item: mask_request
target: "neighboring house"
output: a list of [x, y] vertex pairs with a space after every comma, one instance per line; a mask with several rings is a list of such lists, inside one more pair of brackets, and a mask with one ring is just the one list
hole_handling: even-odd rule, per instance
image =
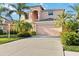
[[45, 20], [43, 21], [48, 20], [54, 20], [59, 17], [57, 16], [60, 15], [64, 13], [64, 9], [48, 9], [48, 10], [43, 8], [41, 5], [37, 5], [39, 6], [34, 6], [30, 7], [30, 12], [28, 12], [27, 19], [34, 21], [41, 21]]
[[11, 20], [7, 20], [7, 19], [0, 18], [1, 21], [2, 19], [2, 22], [0, 24], [0, 30], [3, 30], [3, 32], [7, 32], [9, 29], [8, 23], [9, 24], [13, 23], [12, 22]]

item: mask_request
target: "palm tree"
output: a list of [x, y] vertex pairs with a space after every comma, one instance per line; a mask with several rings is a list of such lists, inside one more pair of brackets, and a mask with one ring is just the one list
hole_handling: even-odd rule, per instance
[[[19, 26], [16, 28], [20, 27], [21, 26], [20, 23], [21, 23], [20, 19], [22, 14], [26, 16], [28, 14], [23, 10], [28, 9], [29, 9], [28, 5], [27, 7], [25, 3], [17, 3], [13, 4], [9, 4], [8, 3], [8, 7], [5, 7], [4, 6], [3, 11], [7, 11], [6, 17], [7, 15], [9, 17], [14, 21], [12, 17], [11, 18], [12, 13], [15, 13], [19, 15], [19, 20], [16, 25], [17, 26]], [[9, 7], [13, 8], [12, 9], [8, 8]], [[6, 5], [6, 4], [5, 3], [5, 5]], [[16, 23], [16, 22], [15, 21], [15, 23]], [[18, 30], [19, 29], [17, 29], [17, 30]]]
[[22, 24], [22, 28], [24, 31], [28, 31], [27, 32], [32, 30], [32, 26], [31, 23], [25, 22], [23, 23]]
[[[3, 19], [8, 20], [8, 18], [11, 18], [11, 20], [13, 20], [12, 16], [9, 13], [10, 10], [7, 8], [4, 7], [4, 4], [0, 4], [0, 18], [3, 18]], [[4, 15], [1, 14], [6, 13]], [[7, 18], [7, 17], [9, 17]]]
[[15, 24], [14, 29], [15, 30], [18, 32], [27, 32], [32, 30], [33, 28], [32, 29], [32, 24], [27, 22], [23, 22], [25, 21], [23, 20], [20, 22], [17, 21], [13, 24]]
[[0, 3], [0, 25], [2, 22], [1, 18], [3, 17], [1, 17], [2, 7]]
[[[9, 9], [9, 12], [8, 12], [7, 16], [9, 16], [13, 13], [15, 13], [19, 15], [19, 18], [18, 25], [20, 28], [20, 23], [21, 23], [20, 19], [22, 14], [25, 16], [28, 14], [23, 10], [28, 9], [29, 9], [28, 5], [27, 7], [25, 3], [17, 3], [15, 4], [8, 4], [10, 8], [11, 7], [14, 9], [12, 10]], [[7, 8], [4, 9], [8, 10]]]
[[64, 25], [66, 20], [69, 19], [69, 21], [72, 17], [72, 15], [67, 13], [62, 13], [64, 14], [58, 15], [58, 21], [57, 22], [58, 26], [62, 26], [62, 30], [64, 30]]
[[76, 12], [76, 19], [79, 19], [79, 4], [77, 4], [73, 6], [68, 6], [71, 8]]
[[27, 7], [25, 3], [17, 3], [15, 4], [7, 4], [10, 6], [13, 8], [14, 8], [14, 10], [10, 10], [8, 14], [9, 15], [10, 15], [15, 12], [15, 13], [19, 15], [19, 21], [22, 14], [26, 15], [26, 12], [24, 12], [24, 9], [29, 9], [28, 5]]
[[[1, 18], [3, 18], [7, 19], [5, 18], [7, 17], [11, 18], [12, 21], [13, 19], [11, 15], [14, 13], [18, 14], [19, 16], [19, 21], [22, 14], [26, 16], [27, 14], [28, 13], [24, 12], [25, 9], [29, 9], [28, 5], [27, 7], [25, 3], [16, 3], [14, 4], [0, 4], [3, 5], [3, 6], [0, 11], [2, 13], [6, 13], [5, 16], [6, 17], [1, 16]], [[8, 8], [10, 7], [14, 9], [12, 9]], [[5, 5], [8, 5], [6, 8]]]
[[56, 24], [59, 26], [63, 26], [62, 25], [64, 22], [67, 16], [67, 14], [63, 12], [60, 16], [59, 14], [58, 16], [57, 20], [58, 19]]

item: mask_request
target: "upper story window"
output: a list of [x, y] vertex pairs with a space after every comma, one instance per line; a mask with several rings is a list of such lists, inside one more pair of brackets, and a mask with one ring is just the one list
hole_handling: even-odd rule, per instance
[[50, 11], [48, 13], [49, 17], [51, 15], [53, 15], [53, 13], [54, 12]]

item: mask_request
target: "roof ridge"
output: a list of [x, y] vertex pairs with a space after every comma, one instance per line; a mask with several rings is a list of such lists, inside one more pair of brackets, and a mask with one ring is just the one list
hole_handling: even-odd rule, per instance
[[36, 5], [34, 6], [30, 6], [30, 8], [35, 7], [41, 7], [43, 11], [45, 9], [40, 5]]

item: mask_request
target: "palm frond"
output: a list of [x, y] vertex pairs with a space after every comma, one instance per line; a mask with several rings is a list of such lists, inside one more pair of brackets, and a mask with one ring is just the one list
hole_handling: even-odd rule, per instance
[[68, 6], [71, 8], [73, 8], [71, 9], [77, 12], [79, 12], [79, 4], [77, 4], [73, 6]]
[[16, 9], [17, 9], [17, 5], [15, 4], [9, 4], [9, 6], [11, 6]]
[[29, 9], [29, 5], [28, 7], [25, 3], [22, 3], [18, 4], [19, 8], [24, 9]]
[[8, 19], [2, 16], [0, 16], [2, 18], [6, 20], [8, 20]]
[[9, 11], [6, 15], [7, 17], [7, 15], [11, 15], [13, 13], [17, 11], [14, 10]]
[[75, 10], [75, 7], [70, 5], [69, 7], [74, 10]]

